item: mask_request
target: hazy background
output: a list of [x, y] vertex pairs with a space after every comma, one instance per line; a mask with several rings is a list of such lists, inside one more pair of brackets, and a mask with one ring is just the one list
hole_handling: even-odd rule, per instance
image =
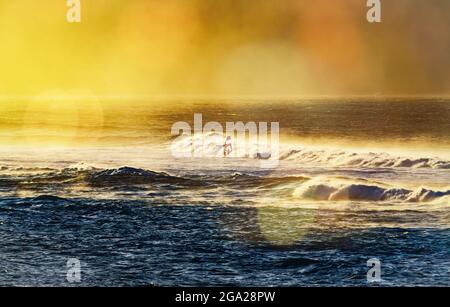
[[239, 96], [250, 95], [275, 96], [332, 95], [442, 95], [450, 93], [450, 2], [446, 0], [396, 0], [382, 1], [382, 24], [371, 24], [366, 21], [367, 6], [365, 0], [175, 0], [82, 0], [82, 24], [71, 24], [66, 21], [66, 0], [0, 0], [0, 96], [79, 95], [121, 95], [125, 96], [156, 95], [166, 96], [187, 95]]

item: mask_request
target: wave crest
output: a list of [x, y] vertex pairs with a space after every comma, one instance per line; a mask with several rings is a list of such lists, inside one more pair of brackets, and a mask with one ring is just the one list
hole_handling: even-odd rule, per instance
[[325, 164], [337, 167], [349, 167], [372, 168], [421, 168], [444, 169], [450, 169], [450, 161], [443, 160], [435, 158], [418, 158], [398, 157], [390, 155], [386, 153], [356, 153], [344, 151], [320, 150], [315, 150], [304, 148], [303, 149], [287, 150], [280, 155], [280, 160], [293, 161], [311, 164]]
[[322, 177], [318, 177], [305, 182], [300, 187], [296, 188], [293, 194], [294, 197], [319, 201], [374, 201], [378, 202], [383, 201], [418, 202], [431, 202], [450, 195], [450, 190], [446, 191], [435, 191], [421, 187], [415, 190], [385, 186], [378, 183], [374, 183], [364, 180], [349, 180], [334, 178]]

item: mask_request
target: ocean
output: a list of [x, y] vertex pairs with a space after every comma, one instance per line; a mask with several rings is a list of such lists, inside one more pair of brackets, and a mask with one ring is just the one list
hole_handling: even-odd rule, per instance
[[[204, 99], [149, 101], [58, 101], [49, 103], [1, 101], [0, 125], [0, 286], [361, 286], [450, 286], [450, 100], [445, 98], [353, 98], [325, 99], [244, 99], [214, 100]], [[222, 157], [225, 135], [210, 133], [201, 136], [213, 154], [206, 157], [173, 157], [173, 149], [185, 150], [196, 142], [190, 135], [175, 139], [171, 132], [173, 123], [183, 121], [193, 126], [194, 114], [202, 114], [204, 122], [278, 122], [280, 127], [279, 161], [275, 168], [261, 168], [261, 154]], [[74, 258], [80, 261], [81, 283], [72, 284], [67, 281], [67, 261]], [[368, 283], [369, 259], [380, 261], [380, 281]]]

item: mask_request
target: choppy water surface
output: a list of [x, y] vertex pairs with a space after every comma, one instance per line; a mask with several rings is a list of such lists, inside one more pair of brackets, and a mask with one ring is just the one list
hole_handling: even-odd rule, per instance
[[[107, 117], [113, 106], [105, 107], [101, 127], [87, 126], [77, 127], [77, 131], [52, 129], [48, 123], [45, 130], [35, 131], [36, 127], [19, 125], [20, 116], [5, 113], [2, 118], [2, 137], [11, 140], [0, 152], [0, 285], [66, 285], [67, 258], [80, 258], [82, 265], [82, 285], [288, 286], [339, 285], [366, 285], [367, 259], [378, 258], [382, 264], [382, 285], [450, 285], [450, 161], [448, 154], [450, 139], [450, 103], [444, 100], [386, 101], [352, 101], [266, 102], [210, 104], [205, 102], [179, 104], [178, 108], [145, 107], [145, 103], [136, 104], [134, 112], [117, 118]], [[170, 126], [181, 119], [191, 123], [195, 112], [204, 114], [205, 121], [280, 121], [282, 145], [279, 166], [274, 169], [261, 169], [257, 158], [248, 155], [236, 158], [176, 159], [170, 155], [169, 145], [182, 147], [191, 142], [190, 138], [171, 144]], [[50, 146], [17, 147], [17, 143], [48, 140], [48, 134], [54, 139], [74, 138], [86, 146], [54, 148]], [[218, 135], [204, 135], [213, 145]], [[221, 150], [219, 141], [211, 150]]]

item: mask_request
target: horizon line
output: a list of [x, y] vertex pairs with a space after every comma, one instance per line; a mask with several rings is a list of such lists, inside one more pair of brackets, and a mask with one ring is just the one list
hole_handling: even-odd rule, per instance
[[334, 94], [312, 95], [195, 95], [186, 95], [182, 94], [178, 95], [136, 95], [118, 94], [116, 95], [0, 95], [0, 101], [25, 100], [35, 101], [54, 100], [64, 101], [71, 100], [92, 100], [143, 101], [179, 100], [234, 100], [238, 99], [243, 100], [272, 100], [279, 99], [286, 100], [321, 99], [337, 99], [368, 98], [374, 99], [377, 98], [414, 98], [418, 99], [423, 98], [434, 98], [439, 99], [446, 98], [450, 98], [450, 94]]

